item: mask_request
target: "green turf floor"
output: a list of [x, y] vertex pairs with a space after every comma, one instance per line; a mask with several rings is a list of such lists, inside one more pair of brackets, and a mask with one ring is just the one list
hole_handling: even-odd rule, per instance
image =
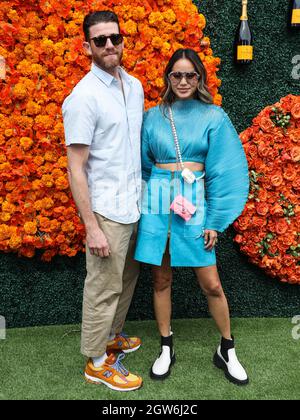
[[79, 326], [46, 327], [8, 330], [6, 340], [0, 341], [0, 400], [30, 399], [131, 400], [206, 400], [235, 400], [274, 399], [279, 400], [300, 399], [300, 340], [296, 341], [292, 336], [293, 325], [290, 319], [233, 319], [233, 330], [236, 337], [238, 354], [249, 374], [252, 383], [246, 387], [238, 387], [227, 382], [222, 372], [213, 366], [212, 359], [219, 337], [211, 320], [206, 319], [196, 320], [175, 320], [173, 324], [177, 361], [170, 378], [162, 382], [152, 381], [148, 376], [149, 369], [159, 349], [159, 342], [154, 322], [128, 322], [126, 328], [127, 333], [140, 335], [144, 344], [137, 352], [127, 355], [124, 363], [127, 368], [144, 377], [144, 387], [136, 392], [123, 393], [112, 391], [103, 385], [97, 386], [85, 383], [82, 376], [84, 360], [79, 353], [80, 339]]

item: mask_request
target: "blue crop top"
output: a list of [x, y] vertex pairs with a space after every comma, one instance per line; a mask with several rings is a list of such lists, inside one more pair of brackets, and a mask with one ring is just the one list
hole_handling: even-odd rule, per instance
[[[212, 105], [208, 105], [196, 100], [189, 100], [187, 101], [179, 101], [172, 105], [176, 129], [179, 139], [182, 156], [184, 161], [199, 162], [204, 163], [208, 148], [208, 130], [214, 114], [220, 114], [219, 107]], [[149, 142], [149, 151], [155, 162], [160, 163], [176, 163], [176, 155], [172, 133], [167, 108], [164, 112], [161, 107], [157, 106], [149, 110], [145, 115], [142, 137], [144, 143]]]
[[[222, 232], [235, 218], [239, 216], [247, 200], [250, 186], [247, 159], [240, 138], [229, 117], [222, 108], [212, 104], [206, 104], [198, 100], [176, 101], [172, 106], [175, 124], [181, 150], [183, 161], [205, 163], [205, 182], [208, 202], [207, 229], [216, 230]], [[148, 181], [151, 174], [152, 166], [156, 163], [176, 163], [176, 154], [174, 140], [167, 109], [164, 114], [161, 106], [157, 106], [145, 112], [142, 131], [142, 171], [144, 180]]]

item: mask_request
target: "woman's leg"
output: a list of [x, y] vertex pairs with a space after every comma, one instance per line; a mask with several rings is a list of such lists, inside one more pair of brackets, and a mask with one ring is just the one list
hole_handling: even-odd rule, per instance
[[172, 283], [172, 270], [170, 264], [170, 256], [168, 251], [169, 247], [167, 245], [167, 250], [165, 254], [163, 259], [162, 266], [153, 266], [152, 271], [154, 290], [154, 309], [157, 323], [160, 334], [162, 337], [166, 337], [170, 336], [172, 307], [171, 295]]
[[172, 299], [171, 300], [172, 277], [172, 270], [170, 264], [170, 256], [168, 251], [166, 251], [163, 259], [162, 266], [153, 266], [152, 270], [154, 286], [154, 307], [156, 319], [161, 338], [161, 351], [159, 355], [156, 359], [150, 371], [150, 378], [160, 380], [167, 378], [171, 372], [171, 367], [175, 362], [175, 354], [173, 346], [173, 339], [171, 329]]
[[222, 336], [221, 344], [217, 350], [214, 357], [214, 364], [225, 372], [225, 375], [229, 381], [239, 385], [247, 385], [249, 382], [248, 375], [236, 356], [234, 339], [231, 335], [230, 317], [228, 304], [220, 280], [216, 266], [209, 266], [196, 268], [195, 271], [199, 283], [208, 300], [209, 309], [213, 317]]
[[229, 309], [227, 300], [223, 290], [216, 266], [210, 266], [206, 267], [199, 267], [194, 269], [200, 286], [207, 298], [210, 312], [217, 325], [218, 328], [222, 336], [226, 339], [231, 339], [231, 330]]

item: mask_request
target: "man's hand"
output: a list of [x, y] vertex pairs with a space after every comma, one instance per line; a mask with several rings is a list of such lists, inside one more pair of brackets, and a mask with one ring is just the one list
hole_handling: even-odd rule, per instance
[[205, 230], [205, 236], [204, 234], [205, 240], [205, 249], [211, 251], [215, 246], [218, 240], [217, 237], [217, 232], [213, 230]]
[[93, 255], [98, 256], [102, 258], [109, 257], [111, 252], [108, 242], [103, 232], [103, 231], [99, 228], [87, 231], [86, 241], [86, 245], [90, 250], [91, 255]]

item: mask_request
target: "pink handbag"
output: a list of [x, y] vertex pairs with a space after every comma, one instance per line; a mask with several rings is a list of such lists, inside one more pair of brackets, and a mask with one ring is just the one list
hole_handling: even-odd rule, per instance
[[177, 196], [176, 196], [170, 208], [174, 211], [174, 213], [182, 217], [185, 221], [189, 221], [193, 215], [196, 211], [196, 207], [182, 196], [183, 195], [179, 195]]

